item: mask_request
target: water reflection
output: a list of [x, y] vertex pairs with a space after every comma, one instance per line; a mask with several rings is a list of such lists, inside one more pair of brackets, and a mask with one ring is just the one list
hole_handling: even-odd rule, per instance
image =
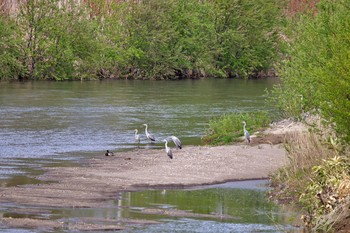
[[[190, 211], [194, 214], [198, 214], [199, 219], [203, 213], [203, 215], [212, 215], [214, 219], [217, 216], [230, 216], [235, 219], [239, 219], [238, 222], [249, 223], [260, 222], [271, 223], [270, 216], [266, 213], [272, 213], [278, 210], [276, 206], [266, 201], [265, 192], [258, 189], [253, 188], [254, 183], [248, 183], [252, 189], [230, 188], [221, 188], [219, 184], [215, 187], [208, 187], [205, 189], [183, 190], [149, 190], [141, 192], [133, 192], [129, 194], [129, 198], [125, 198], [123, 207], [128, 205], [134, 207], [141, 208], [141, 210], [149, 208], [156, 209], [173, 209], [185, 211]], [[144, 211], [133, 210], [128, 213], [129, 217], [139, 216], [144, 214]], [[231, 218], [222, 218], [221, 221], [232, 221]], [[266, 183], [266, 181], [256, 181], [260, 184]], [[246, 181], [241, 183], [246, 183]]]
[[37, 184], [50, 183], [47, 181], [42, 181], [35, 178], [35, 177], [44, 173], [42, 168], [49, 167], [65, 167], [75, 165], [71, 161], [67, 160], [63, 160], [55, 159], [56, 160], [49, 159], [45, 159], [21, 158], [0, 158], [0, 187], [7, 187], [19, 185], [33, 184]]
[[[130, 229], [120, 232], [174, 232], [175, 230], [181, 232], [283, 232], [296, 230], [290, 224], [291, 219], [294, 217], [293, 213], [282, 210], [277, 206], [272, 203], [266, 201], [266, 186], [267, 181], [248, 181], [225, 183], [222, 188], [221, 185], [211, 186], [186, 190], [149, 190], [137, 192], [131, 192], [119, 193], [115, 201], [111, 203], [111, 207], [87, 209], [74, 209], [56, 210], [54, 213], [57, 218], [73, 219], [80, 218], [97, 219], [101, 219], [115, 220], [119, 222], [123, 222]], [[158, 222], [158, 224], [126, 224], [124, 219], [129, 219], [153, 222]]]

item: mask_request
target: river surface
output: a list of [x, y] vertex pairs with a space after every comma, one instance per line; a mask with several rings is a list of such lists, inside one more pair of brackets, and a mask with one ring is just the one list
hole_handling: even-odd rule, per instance
[[[41, 168], [47, 166], [70, 166], [81, 159], [103, 155], [107, 149], [115, 152], [132, 149], [138, 146], [145, 149], [152, 147], [163, 148], [162, 138], [172, 135], [178, 136], [185, 145], [199, 145], [207, 129], [209, 120], [225, 113], [257, 111], [257, 110], [274, 111], [273, 107], [266, 106], [266, 89], [271, 89], [276, 80], [272, 79], [256, 80], [207, 79], [203, 80], [158, 81], [125, 80], [78, 82], [0, 82], [0, 186], [8, 186], [41, 183], [32, 177], [41, 173]], [[55, 211], [57, 218], [78, 219], [86, 215], [99, 216], [112, 215], [115, 219], [121, 214], [125, 217], [135, 218], [149, 216], [150, 219], [162, 219], [163, 223], [134, 229], [131, 231], [150, 232], [173, 232], [176, 225], [181, 233], [188, 229], [200, 229], [196, 232], [279, 232], [279, 226], [285, 227], [287, 224], [279, 208], [266, 202], [264, 191], [254, 188], [239, 188], [211, 187], [204, 190], [171, 191], [157, 190], [122, 194], [122, 199], [113, 201], [111, 208], [80, 210], [68, 209]], [[239, 220], [216, 219], [155, 216], [139, 212], [144, 208], [151, 208], [176, 208], [202, 214], [221, 212], [226, 215], [238, 217]], [[149, 124], [149, 131], [155, 135], [157, 142], [150, 147], [144, 135], [144, 123]], [[134, 143], [134, 129], [138, 129], [142, 135], [140, 146]], [[138, 200], [138, 203], [127, 203], [128, 208], [117, 209], [121, 200], [132, 201]], [[33, 232], [13, 229], [1, 229], [8, 232]], [[1, 211], [3, 215], [9, 214], [5, 208]]]
[[208, 79], [204, 80], [154, 81], [128, 80], [75, 82], [0, 82], [0, 178], [5, 178], [12, 174], [20, 175], [28, 168], [28, 164], [32, 164], [32, 170], [53, 162], [62, 165], [62, 159], [64, 164], [90, 156], [103, 155], [106, 149], [115, 151], [135, 148], [134, 135], [134, 129], [138, 129], [141, 134], [141, 147], [149, 147], [144, 134], [144, 123], [149, 124], [149, 131], [154, 134], [158, 142], [152, 147], [163, 147], [162, 139], [170, 135], [177, 135], [184, 144], [197, 145], [201, 143], [200, 139], [205, 133], [210, 119], [225, 113], [254, 111], [259, 110], [272, 110], [265, 104], [266, 94], [265, 89], [271, 89], [276, 80], [272, 79], [256, 80]]

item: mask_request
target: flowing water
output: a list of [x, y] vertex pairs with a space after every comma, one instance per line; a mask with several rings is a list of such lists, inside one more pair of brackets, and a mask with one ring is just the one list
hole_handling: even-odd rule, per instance
[[[157, 81], [125, 80], [81, 82], [0, 82], [0, 186], [9, 186], [41, 182], [30, 177], [41, 173], [41, 168], [47, 166], [70, 166], [81, 159], [102, 155], [108, 149], [114, 151], [131, 149], [137, 147], [134, 141], [134, 128], [143, 134], [144, 130], [142, 124], [147, 123], [151, 132], [155, 135], [157, 142], [153, 147], [163, 148], [162, 139], [170, 135], [177, 135], [185, 145], [197, 145], [201, 143], [200, 137], [204, 135], [209, 120], [214, 117], [233, 112], [246, 112], [260, 110], [274, 110], [266, 105], [266, 89], [271, 89], [275, 79], [255, 80], [221, 80], [207, 79], [205, 80]], [[160, 217], [167, 220], [162, 223], [150, 226], [147, 231], [160, 232], [170, 232], [175, 225], [183, 228], [204, 227], [209, 232], [225, 232], [226, 227], [232, 230], [232, 224], [241, 225], [239, 232], [244, 232], [245, 227], [250, 226], [257, 227], [259, 232], [275, 232], [272, 220], [277, 216], [276, 224], [283, 224], [277, 207], [266, 203], [262, 190], [236, 189], [221, 189], [168, 191], [163, 195], [161, 190], [127, 194], [121, 200], [140, 201], [129, 205], [136, 208], [123, 208], [123, 216], [135, 217], [156, 216], [151, 214], [144, 214], [139, 210], [151, 206], [162, 209], [174, 207], [203, 214], [222, 212], [226, 215], [237, 216], [239, 220], [196, 218]], [[79, 212], [75, 210], [57, 210], [58, 216], [70, 218], [86, 214], [96, 215], [110, 213], [116, 217], [121, 212], [113, 205], [105, 210], [92, 209]], [[142, 134], [141, 148], [150, 147]], [[266, 211], [273, 213], [270, 218]], [[249, 205], [246, 198], [251, 198]], [[208, 200], [201, 200], [204, 196]], [[161, 226], [162, 231], [156, 228]], [[196, 197], [201, 197], [197, 202]]]
[[[209, 119], [225, 113], [261, 110], [269, 110], [265, 103], [265, 89], [271, 89], [275, 80], [271, 79], [259, 80], [227, 80], [208, 79], [204, 80], [156, 81], [127, 80], [80, 82], [0, 82], [0, 179], [35, 171], [38, 167], [55, 164], [66, 165], [72, 161], [91, 156], [102, 155], [107, 149], [115, 151], [135, 148], [134, 137], [134, 128], [143, 134], [141, 147], [148, 147], [142, 124], [147, 123], [149, 127], [149, 131], [154, 134], [158, 142], [170, 135], [177, 135], [184, 144], [196, 145], [201, 143], [200, 139], [205, 133]], [[164, 147], [163, 143], [156, 143], [154, 147]]]

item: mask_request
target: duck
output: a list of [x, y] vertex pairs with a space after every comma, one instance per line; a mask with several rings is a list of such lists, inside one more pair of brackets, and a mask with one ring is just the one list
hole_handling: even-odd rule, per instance
[[108, 149], [105, 154], [105, 156], [114, 156], [114, 153], [109, 151]]

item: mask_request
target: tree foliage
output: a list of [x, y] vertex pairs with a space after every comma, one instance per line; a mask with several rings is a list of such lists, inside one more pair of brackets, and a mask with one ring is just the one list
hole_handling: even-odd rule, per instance
[[26, 78], [33, 79], [53, 79], [60, 80], [85, 77], [87, 75], [91, 74], [92, 67], [98, 64], [94, 58], [98, 56], [98, 41], [94, 34], [97, 26], [93, 21], [87, 19], [87, 15], [88, 9], [82, 5], [78, 7], [74, 1], [67, 1], [63, 3], [57, 0], [28, 0], [21, 4], [19, 14], [17, 18], [17, 24], [24, 35], [24, 42], [21, 49], [22, 53], [22, 61], [27, 70]]
[[[74, 0], [63, 1], [55, 0], [27, 0], [20, 3], [14, 28], [17, 32], [15, 40], [6, 40], [7, 45], [3, 45], [15, 60], [11, 64], [9, 74], [5, 74], [0, 78], [48, 79], [63, 80], [67, 79], [120, 78], [151, 78], [156, 79], [189, 77], [193, 78], [210, 76], [221, 77], [249, 77], [270, 69], [276, 58], [276, 30], [279, 23], [280, 11], [280, 1], [274, 0], [255, 1], [207, 0], [203, 1], [191, 0], [172, 0], [114, 1], [89, 0], [79, 4]], [[20, 64], [21, 75], [12, 70]], [[10, 28], [6, 21], [1, 21], [3, 26]], [[11, 46], [16, 40], [21, 41], [15, 46]]]
[[293, 26], [293, 32], [290, 36], [292, 40], [287, 48], [287, 57], [281, 65], [280, 74], [282, 78], [283, 85], [275, 89], [276, 101], [280, 108], [284, 110], [288, 116], [298, 117], [302, 113], [315, 111], [322, 115], [327, 122], [336, 129], [340, 136], [344, 136], [346, 140], [350, 141], [350, 72], [349, 68], [350, 58], [350, 16], [349, 12], [350, 6], [350, 2], [345, 0], [333, 1], [335, 0], [321, 0], [317, 5], [317, 14], [305, 14], [301, 16], [299, 20], [295, 20]]
[[0, 73], [0, 79], [14, 79], [22, 74], [23, 68], [18, 59], [20, 52], [19, 48], [20, 44], [20, 39], [19, 41], [20, 36], [15, 24], [12, 20], [0, 16], [0, 68], [1, 66]]
[[246, 77], [250, 76], [257, 72], [270, 68], [276, 56], [275, 44], [277, 40], [276, 35], [276, 26], [279, 22], [279, 5], [273, 0], [256, 2], [248, 1], [233, 1], [223, 0], [198, 2], [193, 0], [181, 1], [161, 1], [147, 0], [139, 4], [135, 4], [126, 24], [129, 29], [128, 46], [136, 52], [132, 65], [144, 71], [147, 76], [163, 76], [179, 74], [185, 76]]

